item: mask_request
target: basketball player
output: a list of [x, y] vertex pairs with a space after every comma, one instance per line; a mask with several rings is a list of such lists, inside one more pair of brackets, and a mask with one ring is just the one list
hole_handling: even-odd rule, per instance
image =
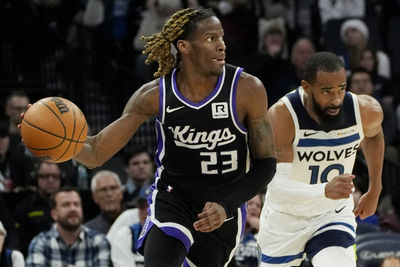
[[[267, 100], [265, 88], [258, 79], [244, 72], [240, 68], [225, 64], [225, 44], [223, 40], [224, 31], [219, 20], [210, 9], [185, 9], [174, 14], [159, 33], [143, 38], [146, 42], [144, 53], [148, 55], [146, 62], [158, 61], [159, 67], [155, 75], [160, 77], [142, 86], [129, 100], [121, 117], [94, 136], [88, 138], [83, 149], [76, 158], [80, 162], [91, 167], [100, 165], [111, 157], [127, 143], [141, 124], [151, 116], [156, 116], [156, 127], [158, 138], [156, 161], [158, 168], [152, 194], [149, 198], [149, 214], [139, 241], [139, 251], [144, 250], [145, 266], [181, 266], [185, 262], [186, 266], [225, 266], [233, 256], [235, 247], [239, 244], [246, 217], [243, 204], [257, 193], [274, 176], [276, 163], [271, 129], [267, 119]], [[253, 160], [249, 169], [248, 138], [251, 144]], [[175, 57], [170, 53], [172, 43], [178, 52], [174, 69]]]
[[[334, 54], [327, 52], [314, 53], [305, 66], [304, 77], [299, 88], [288, 94], [270, 108], [268, 113], [274, 132], [278, 163], [276, 174], [268, 186], [266, 200], [261, 216], [261, 223], [258, 241], [262, 251], [261, 266], [298, 266], [306, 256], [312, 263], [314, 267], [356, 267], [354, 246], [355, 241], [356, 215], [363, 219], [375, 213], [381, 188], [381, 175], [383, 162], [384, 142], [381, 124], [383, 117], [379, 103], [370, 96], [353, 94], [346, 92], [346, 75], [342, 60]], [[368, 165], [369, 177], [369, 191], [362, 196], [358, 205], [354, 207], [352, 196], [353, 182], [352, 171], [358, 147], [361, 147]]]

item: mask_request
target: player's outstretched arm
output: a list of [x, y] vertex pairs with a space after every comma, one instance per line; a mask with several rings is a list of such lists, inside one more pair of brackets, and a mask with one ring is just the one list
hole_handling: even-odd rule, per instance
[[364, 139], [361, 144], [361, 147], [367, 163], [369, 176], [369, 187], [367, 193], [361, 197], [357, 206], [354, 211], [355, 215], [363, 219], [374, 214], [376, 210], [382, 186], [381, 178], [383, 165], [384, 153], [384, 147], [385, 147], [383, 131], [381, 125], [383, 118], [383, 112], [379, 103], [372, 97], [365, 95], [359, 95], [358, 97], [362, 122], [363, 123]]
[[151, 116], [157, 114], [158, 110], [158, 97], [159, 93], [158, 86], [158, 80], [155, 80], [144, 85], [131, 96], [126, 105], [120, 118], [111, 123], [96, 135], [88, 137], [81, 152], [75, 157], [75, 159], [90, 168], [102, 165], [106, 161], [119, 151], [131, 138], [141, 124]]

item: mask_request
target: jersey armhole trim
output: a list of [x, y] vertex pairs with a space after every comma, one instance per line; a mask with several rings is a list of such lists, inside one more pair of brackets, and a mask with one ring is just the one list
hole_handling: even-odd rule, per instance
[[165, 114], [164, 109], [165, 111], [165, 77], [161, 77], [159, 80], [159, 111], [157, 116], [158, 120], [162, 123], [164, 123]]
[[241, 133], [246, 134], [247, 134], [248, 131], [246, 127], [240, 123], [237, 113], [236, 101], [237, 93], [237, 87], [238, 81], [243, 70], [243, 68], [237, 67], [235, 71], [233, 81], [231, 85], [230, 103], [230, 107], [232, 116], [232, 120], [235, 126]]

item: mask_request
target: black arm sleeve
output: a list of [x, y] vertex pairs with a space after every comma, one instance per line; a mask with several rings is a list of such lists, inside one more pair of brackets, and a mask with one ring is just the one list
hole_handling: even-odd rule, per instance
[[264, 159], [257, 159], [253, 160], [253, 165], [249, 172], [232, 187], [232, 193], [230, 194], [224, 199], [217, 203], [224, 207], [226, 213], [227, 219], [233, 216], [238, 207], [250, 199], [255, 195], [265, 186], [271, 181], [276, 171], [276, 162], [277, 162], [275, 158], [268, 158]]

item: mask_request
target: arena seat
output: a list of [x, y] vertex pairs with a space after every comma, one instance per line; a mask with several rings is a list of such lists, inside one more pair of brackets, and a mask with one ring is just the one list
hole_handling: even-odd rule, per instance
[[363, 242], [357, 246], [357, 267], [374, 267], [379, 266], [382, 260], [390, 256], [395, 256], [400, 257], [400, 239], [379, 239], [377, 240], [371, 240]]

